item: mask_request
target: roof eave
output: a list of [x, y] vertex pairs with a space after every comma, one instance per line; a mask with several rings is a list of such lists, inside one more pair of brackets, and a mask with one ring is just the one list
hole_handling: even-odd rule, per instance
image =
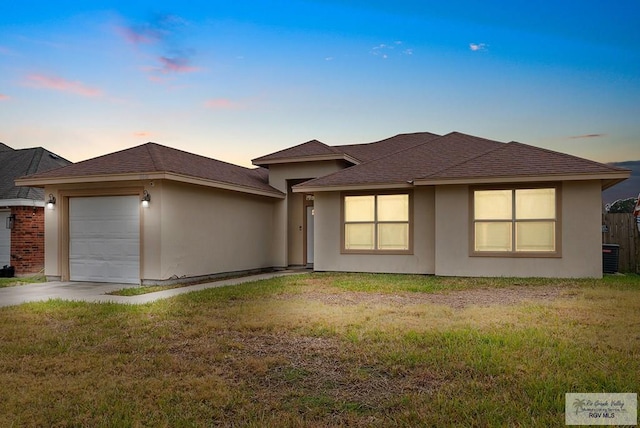
[[317, 186], [312, 185], [310, 186], [306, 186], [302, 184], [291, 187], [294, 193], [312, 193], [319, 192], [342, 191], [383, 190], [413, 188], [412, 184], [408, 182], [402, 183], [387, 183], [367, 184], [349, 185]]
[[257, 159], [252, 160], [252, 164], [257, 166], [268, 167], [268, 165], [272, 165], [292, 163], [317, 162], [318, 161], [343, 160], [356, 165], [362, 162], [353, 157], [342, 153], [337, 153], [335, 154], [317, 155], [293, 157], [263, 160]]
[[462, 185], [476, 184], [515, 183], [547, 182], [556, 181], [576, 181], [597, 180], [601, 181], [603, 190], [629, 178], [630, 173], [626, 172], [610, 172], [612, 173], [590, 174], [557, 174], [518, 176], [484, 177], [439, 178], [428, 178], [416, 179], [414, 182], [416, 186], [429, 185]]
[[208, 180], [189, 176], [172, 173], [165, 173], [164, 179], [186, 183], [190, 184], [203, 185], [209, 187], [240, 192], [281, 199], [284, 199], [286, 195], [274, 188], [273, 191], [269, 190], [260, 189], [252, 187], [233, 184], [212, 180]]
[[114, 182], [151, 179], [160, 179], [164, 178], [165, 173], [159, 172], [152, 172], [148, 173], [137, 173], [115, 174], [101, 174], [77, 176], [45, 177], [22, 177], [15, 180], [15, 186], [43, 187], [52, 185], [69, 184], [94, 183], [103, 182]]
[[139, 173], [100, 175], [96, 175], [72, 177], [38, 178], [34, 178], [26, 177], [15, 180], [16, 186], [42, 187], [54, 185], [111, 182], [133, 181], [146, 180], [158, 180], [163, 179], [221, 189], [234, 191], [262, 196], [284, 199], [285, 195], [281, 192], [275, 189], [273, 191], [235, 184], [189, 176], [170, 172], [152, 172], [148, 173]]
[[39, 200], [24, 198], [15, 198], [13, 199], [0, 199], [0, 207], [24, 206], [31, 207], [44, 207], [44, 200]]

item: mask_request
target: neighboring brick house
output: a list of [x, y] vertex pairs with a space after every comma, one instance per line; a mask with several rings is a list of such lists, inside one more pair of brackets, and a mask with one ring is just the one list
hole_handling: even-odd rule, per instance
[[42, 172], [68, 165], [72, 163], [40, 147], [16, 150], [0, 142], [0, 268], [6, 265], [13, 266], [16, 275], [21, 275], [37, 273], [44, 269], [44, 190], [40, 188], [28, 187], [17, 187], [14, 182], [16, 178], [26, 175]]

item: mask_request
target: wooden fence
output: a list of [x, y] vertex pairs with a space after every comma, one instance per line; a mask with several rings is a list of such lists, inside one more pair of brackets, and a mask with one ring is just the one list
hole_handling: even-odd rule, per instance
[[619, 272], [631, 272], [640, 273], [640, 234], [636, 225], [636, 220], [632, 214], [622, 213], [606, 213], [603, 217], [603, 244], [615, 244], [619, 245]]

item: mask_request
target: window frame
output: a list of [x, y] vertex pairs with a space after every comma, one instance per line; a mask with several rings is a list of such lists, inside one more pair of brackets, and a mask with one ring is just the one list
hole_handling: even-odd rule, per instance
[[[515, 258], [558, 258], [562, 257], [562, 188], [561, 183], [516, 183], [512, 184], [475, 186], [470, 186], [469, 191], [469, 255], [472, 257], [492, 257]], [[517, 220], [515, 216], [515, 211], [516, 201], [515, 194], [517, 190], [526, 190], [530, 189], [555, 189], [555, 219], [553, 220], [555, 225], [555, 251], [516, 251], [516, 228], [518, 223], [541, 221], [545, 221], [550, 219], [527, 219]], [[475, 227], [476, 221], [481, 222], [489, 221], [486, 219], [475, 220], [475, 191], [489, 191], [491, 190], [508, 190], [512, 192], [512, 208], [510, 220], [494, 220], [497, 222], [502, 222], [509, 221], [511, 225], [511, 251], [475, 251]]]
[[[340, 192], [340, 254], [375, 254], [380, 255], [384, 254], [391, 255], [411, 255], [414, 253], [413, 242], [413, 228], [414, 224], [413, 207], [413, 191], [409, 190], [389, 190], [391, 191], [367, 192]], [[376, 248], [378, 245], [378, 224], [403, 224], [408, 223], [408, 249], [404, 250], [374, 249], [367, 250], [363, 249], [347, 249], [345, 246], [345, 224], [373, 223], [374, 227], [374, 241]], [[378, 221], [378, 196], [385, 196], [388, 195], [408, 195], [408, 218], [407, 222], [401, 221]], [[374, 196], [374, 218], [373, 222], [345, 222], [345, 198], [351, 196]]]

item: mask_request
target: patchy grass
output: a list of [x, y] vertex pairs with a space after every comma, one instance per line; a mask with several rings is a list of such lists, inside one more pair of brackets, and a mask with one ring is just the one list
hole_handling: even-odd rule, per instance
[[134, 296], [146, 294], [161, 291], [177, 288], [181, 288], [195, 284], [189, 283], [178, 283], [180, 284], [154, 285], [148, 286], [130, 287], [110, 292], [105, 294], [111, 295], [126, 296]]
[[212, 278], [204, 279], [172, 284], [153, 285], [134, 287], [129, 287], [122, 289], [113, 291], [105, 294], [123, 296], [133, 296], [140, 295], [177, 288], [181, 288], [199, 284], [210, 283], [247, 276], [247, 274], [238, 274], [236, 275], [228, 275], [217, 278]]
[[564, 394], [568, 392], [640, 392], [640, 278], [634, 275], [608, 276], [602, 280], [478, 279], [349, 274], [307, 274], [201, 291], [142, 306], [51, 301], [0, 309], [0, 426], [471, 426], [564, 426]]
[[46, 281], [46, 277], [41, 274], [36, 275], [23, 277], [4, 278], [0, 278], [0, 288], [15, 286], [27, 284], [32, 283], [38, 283]]

